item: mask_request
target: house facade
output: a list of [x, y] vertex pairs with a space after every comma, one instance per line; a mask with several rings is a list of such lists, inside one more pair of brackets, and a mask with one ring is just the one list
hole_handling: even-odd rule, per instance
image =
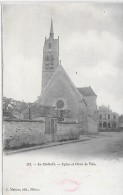
[[109, 107], [104, 106], [100, 106], [98, 109], [98, 125], [99, 131], [117, 131], [119, 127], [119, 115], [117, 113], [113, 112], [112, 111]]
[[123, 131], [123, 116], [122, 114], [119, 118], [119, 129]]

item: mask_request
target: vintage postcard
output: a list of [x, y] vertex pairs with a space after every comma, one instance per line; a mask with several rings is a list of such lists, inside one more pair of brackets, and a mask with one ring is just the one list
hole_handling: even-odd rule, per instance
[[2, 105], [2, 120], [3, 126], [2, 130], [3, 168], [3, 195], [65, 195], [69, 194], [82, 195], [123, 195], [123, 187], [122, 183], [123, 179], [123, 24], [123, 3], [103, 2], [98, 3], [94, 2], [25, 2], [1, 2], [1, 21], [2, 69], [3, 81], [2, 86], [3, 90]]

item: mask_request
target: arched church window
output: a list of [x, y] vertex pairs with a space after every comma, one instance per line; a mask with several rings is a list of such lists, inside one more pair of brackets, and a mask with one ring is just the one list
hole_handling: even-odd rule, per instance
[[51, 49], [51, 43], [49, 43], [49, 49]]

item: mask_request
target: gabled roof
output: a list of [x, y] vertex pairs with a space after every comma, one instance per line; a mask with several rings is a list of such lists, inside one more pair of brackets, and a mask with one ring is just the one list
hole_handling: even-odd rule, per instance
[[55, 80], [57, 74], [59, 74], [59, 72], [62, 72], [68, 81], [74, 91], [77, 95], [80, 100], [80, 102], [83, 98], [83, 94], [81, 94], [75, 86], [73, 82], [72, 82], [70, 78], [62, 66], [63, 65], [59, 65], [53, 75], [44, 89], [44, 90], [42, 94], [42, 96], [40, 96], [39, 100], [40, 102], [40, 98], [44, 97], [50, 87], [51, 83]]
[[77, 88], [82, 95], [87, 96], [97, 96], [91, 87], [90, 86], [88, 87]]

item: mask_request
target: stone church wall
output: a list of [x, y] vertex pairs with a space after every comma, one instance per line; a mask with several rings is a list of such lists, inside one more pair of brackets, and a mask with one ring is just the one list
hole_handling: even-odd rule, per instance
[[[59, 75], [59, 78], [57, 78], [56, 82], [51, 83], [51, 85], [50, 89], [49, 89], [47, 94], [41, 99], [41, 103], [42, 105], [55, 106], [55, 102], [59, 99], [64, 99], [64, 100], [66, 103], [66, 109], [69, 109], [71, 113], [71, 119], [76, 121], [77, 120], [78, 120], [80, 113], [79, 111], [81, 106], [80, 101], [75, 93], [71, 88], [69, 84], [69, 83], [64, 80], [64, 76], [63, 78], [62, 75]], [[58, 90], [59, 89], [61, 90]], [[40, 101], [39, 102], [40, 104]]]

